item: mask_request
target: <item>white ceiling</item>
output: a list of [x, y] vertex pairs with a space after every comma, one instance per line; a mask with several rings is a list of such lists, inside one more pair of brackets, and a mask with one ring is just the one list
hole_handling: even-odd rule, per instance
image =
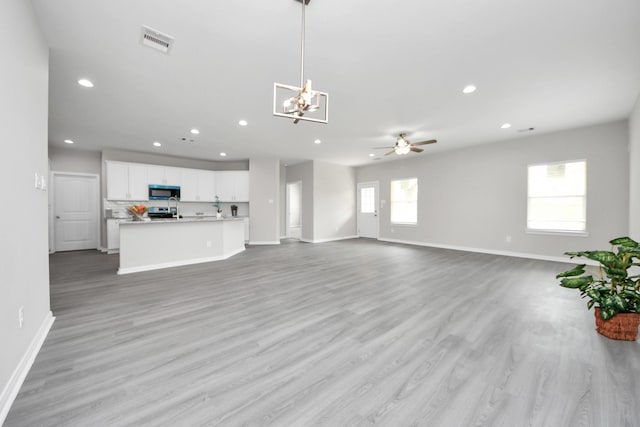
[[[306, 122], [293, 125], [291, 120], [272, 116], [273, 83], [299, 84], [301, 3], [291, 0], [134, 0], [32, 0], [50, 50], [50, 145], [65, 146], [63, 139], [75, 140], [72, 150], [115, 148], [218, 161], [221, 150], [228, 153], [226, 161], [267, 156], [290, 162], [312, 159], [346, 165], [375, 163], [368, 153], [385, 154], [371, 147], [393, 145], [397, 132], [408, 131], [410, 141], [438, 138], [438, 144], [427, 146], [422, 156], [443, 150], [525, 136], [519, 129], [533, 127], [540, 133], [627, 118], [640, 91], [640, 0], [484, 0], [415, 1], [313, 0], [307, 8], [305, 75], [313, 81], [314, 89], [330, 93], [330, 117], [328, 125]], [[142, 24], [176, 37], [172, 52], [168, 56], [139, 44]], [[201, 130], [195, 142], [179, 142], [193, 126]], [[75, 82], [84, 76], [96, 83], [93, 89], [82, 88]], [[461, 92], [466, 84], [475, 84], [479, 90], [468, 96]], [[505, 121], [514, 125], [506, 131], [499, 128]], [[248, 127], [237, 126], [240, 118], [249, 121]], [[153, 140], [162, 142], [162, 148], [152, 147]], [[381, 160], [399, 159], [394, 155]]]

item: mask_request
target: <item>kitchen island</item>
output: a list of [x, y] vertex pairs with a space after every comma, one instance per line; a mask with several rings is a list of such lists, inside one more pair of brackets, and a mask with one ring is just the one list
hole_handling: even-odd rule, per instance
[[245, 250], [244, 241], [244, 223], [242, 218], [193, 217], [195, 218], [165, 219], [157, 219], [149, 221], [120, 221], [120, 263], [118, 274], [125, 274], [171, 267], [214, 261], [224, 260]]

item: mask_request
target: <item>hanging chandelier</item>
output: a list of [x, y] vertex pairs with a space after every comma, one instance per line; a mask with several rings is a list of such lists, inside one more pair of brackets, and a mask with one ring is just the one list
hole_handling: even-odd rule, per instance
[[328, 123], [328, 111], [329, 97], [328, 93], [312, 90], [312, 80], [305, 80], [304, 71], [305, 35], [305, 14], [306, 6], [311, 0], [296, 0], [302, 3], [301, 46], [300, 81], [299, 87], [277, 83], [274, 83], [273, 110], [273, 115], [292, 119], [295, 125], [301, 120], [323, 123]]

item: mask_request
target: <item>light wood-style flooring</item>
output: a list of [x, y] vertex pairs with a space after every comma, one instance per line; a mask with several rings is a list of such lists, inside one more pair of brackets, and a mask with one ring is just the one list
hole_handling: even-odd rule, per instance
[[57, 319], [8, 416], [5, 427], [24, 426], [437, 426], [586, 426], [603, 427], [640, 426], [640, 343], [617, 342], [596, 334], [592, 314], [574, 291], [558, 287], [554, 275], [568, 268], [565, 264], [401, 245], [360, 239], [320, 244], [285, 242], [281, 246], [255, 247], [225, 261], [117, 277], [118, 256], [89, 251], [51, 255], [51, 306]]

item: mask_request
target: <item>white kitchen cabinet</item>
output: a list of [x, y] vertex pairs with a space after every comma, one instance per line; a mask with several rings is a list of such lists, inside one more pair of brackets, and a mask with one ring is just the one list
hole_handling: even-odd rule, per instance
[[129, 164], [129, 192], [131, 200], [148, 200], [148, 179], [147, 172], [148, 168], [147, 165], [139, 164]]
[[215, 180], [216, 176], [214, 171], [199, 171], [198, 175], [199, 197], [200, 195], [199, 201], [204, 201], [211, 202], [215, 201], [216, 191], [216, 187]]
[[232, 178], [228, 171], [216, 171], [216, 195], [218, 195], [221, 201], [232, 201], [235, 193], [234, 191]]
[[244, 225], [244, 236], [245, 242], [249, 242], [250, 238], [250, 228], [249, 217], [245, 217], [244, 219], [243, 217]]
[[117, 252], [119, 249], [120, 243], [119, 226], [119, 220], [115, 219], [107, 219], [107, 246], [109, 254]]
[[161, 185], [165, 184], [165, 167], [153, 165], [149, 165], [148, 170], [148, 185]]
[[168, 185], [181, 186], [181, 173], [182, 169], [175, 167], [165, 167], [165, 184]]
[[182, 170], [181, 168], [160, 166], [156, 165], [148, 165], [148, 184], [153, 185], [164, 185], [181, 186], [181, 175]]
[[107, 172], [107, 199], [112, 200], [128, 200], [129, 192], [129, 181], [128, 183], [129, 167], [127, 163], [121, 163], [107, 162], [106, 166]]
[[215, 185], [215, 172], [213, 171], [198, 170], [192, 169], [182, 169], [181, 201], [188, 202], [211, 202], [215, 201], [215, 193], [216, 189]]
[[182, 169], [181, 174], [181, 201], [197, 201], [197, 197], [199, 196], [198, 187], [198, 175], [197, 170], [189, 169]]
[[148, 169], [147, 165], [121, 162], [113, 162], [109, 161], [106, 163], [107, 175], [107, 200], [148, 200], [148, 178], [147, 173]]
[[249, 202], [249, 171], [216, 171], [216, 193], [222, 202]]

